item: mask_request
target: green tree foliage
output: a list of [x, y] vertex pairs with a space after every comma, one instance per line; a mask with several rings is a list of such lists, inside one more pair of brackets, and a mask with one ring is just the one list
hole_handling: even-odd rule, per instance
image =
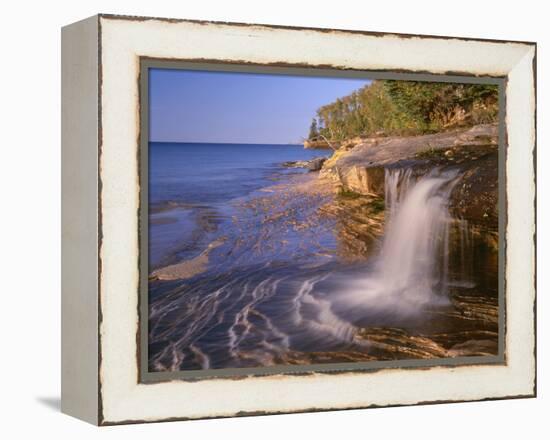
[[380, 80], [373, 83], [318, 109], [317, 116], [310, 130], [310, 139], [322, 134], [329, 139], [340, 140], [357, 136], [370, 136], [374, 134], [396, 135], [415, 134], [438, 131], [457, 126], [465, 126], [496, 121], [498, 116], [498, 87], [493, 85], [440, 83], [426, 82]]

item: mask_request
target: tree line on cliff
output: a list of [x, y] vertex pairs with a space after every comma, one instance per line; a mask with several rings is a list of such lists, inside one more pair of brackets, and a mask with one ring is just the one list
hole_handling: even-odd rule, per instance
[[366, 137], [376, 135], [410, 135], [430, 133], [461, 126], [469, 126], [484, 123], [496, 122], [498, 118], [498, 86], [494, 85], [385, 80], [376, 80], [370, 84], [348, 95], [318, 109], [310, 127], [309, 140], [324, 138], [338, 141], [359, 136]]

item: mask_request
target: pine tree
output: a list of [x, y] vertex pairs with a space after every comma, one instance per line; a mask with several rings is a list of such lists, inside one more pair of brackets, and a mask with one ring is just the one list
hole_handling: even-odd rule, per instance
[[317, 122], [318, 121], [314, 118], [313, 118], [310, 126], [309, 135], [309, 139], [314, 139], [318, 137], [319, 136], [319, 132]]

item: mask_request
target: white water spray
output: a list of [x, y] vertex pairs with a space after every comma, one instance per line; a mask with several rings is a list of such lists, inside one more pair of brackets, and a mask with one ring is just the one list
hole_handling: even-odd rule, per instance
[[449, 197], [456, 181], [457, 174], [453, 172], [433, 172], [415, 180], [410, 170], [403, 171], [404, 170], [386, 170], [385, 180], [386, 196], [386, 232], [381, 252], [374, 265], [374, 270], [364, 279], [357, 282], [352, 290], [353, 302], [365, 305], [371, 310], [392, 311], [399, 314], [407, 314], [414, 313], [427, 304], [448, 303], [449, 227], [451, 220], [448, 209]]

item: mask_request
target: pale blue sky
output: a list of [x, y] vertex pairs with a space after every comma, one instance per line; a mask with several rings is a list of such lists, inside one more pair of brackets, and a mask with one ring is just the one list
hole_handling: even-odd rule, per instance
[[150, 69], [149, 84], [150, 140], [164, 142], [261, 143], [283, 144], [288, 143], [299, 143], [303, 137], [307, 137], [311, 120], [318, 108], [348, 94], [370, 82], [366, 79], [330, 78], [322, 77], [182, 70], [170, 69]]

